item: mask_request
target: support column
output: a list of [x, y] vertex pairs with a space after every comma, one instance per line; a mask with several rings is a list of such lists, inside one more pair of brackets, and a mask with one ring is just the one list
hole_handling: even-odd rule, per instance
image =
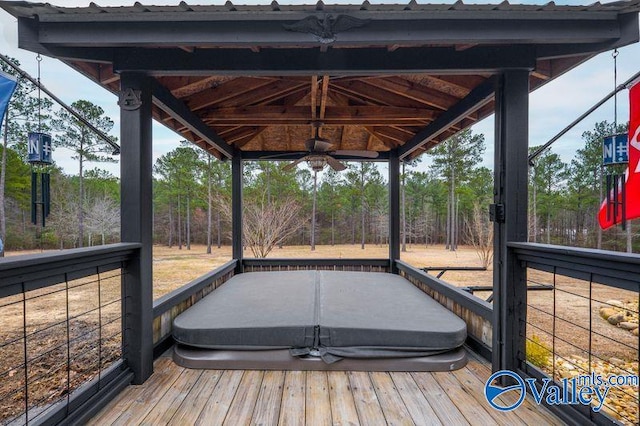
[[142, 384], [153, 372], [153, 303], [152, 270], [152, 114], [151, 81], [147, 76], [137, 73], [123, 73], [120, 78], [121, 86], [119, 101], [121, 116], [121, 153], [120, 157], [121, 175], [121, 242], [142, 243], [138, 258], [133, 259], [126, 265], [123, 276], [124, 318], [124, 354], [128, 364], [134, 373], [134, 384]]
[[494, 189], [494, 204], [491, 209], [494, 222], [494, 248], [493, 319], [494, 323], [492, 349], [492, 366], [494, 371], [505, 369], [514, 371], [520, 367], [525, 357], [526, 306], [527, 302], [526, 270], [507, 248], [507, 242], [527, 242], [528, 176], [528, 124], [529, 70], [510, 70], [504, 72], [498, 80], [496, 91]]
[[389, 255], [391, 270], [392, 273], [397, 273], [397, 269], [395, 264], [395, 260], [400, 259], [400, 164], [397, 150], [392, 150], [390, 154], [388, 165], [389, 181]]
[[232, 159], [232, 254], [234, 259], [239, 260], [236, 269], [236, 273], [241, 273], [243, 269], [242, 267], [243, 253], [243, 230], [242, 226], [243, 218], [243, 190], [242, 186], [243, 174], [243, 163], [240, 155], [236, 154]]

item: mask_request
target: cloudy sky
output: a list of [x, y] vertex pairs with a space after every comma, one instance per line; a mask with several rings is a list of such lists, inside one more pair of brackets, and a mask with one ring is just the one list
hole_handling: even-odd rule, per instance
[[[530, 146], [543, 144], [612, 90], [614, 86], [614, 69], [612, 52], [605, 52], [537, 90], [530, 96], [530, 121], [529, 126]], [[116, 97], [58, 61], [44, 56], [41, 66], [41, 83], [68, 104], [80, 99], [85, 99], [101, 106], [116, 123], [112, 134], [119, 135], [119, 114]], [[23, 69], [35, 77], [37, 73], [37, 63], [35, 54], [17, 48], [17, 20], [4, 11], [0, 11], [0, 53], [19, 59]], [[595, 123], [602, 120], [614, 121], [614, 103], [612, 99], [592, 114], [554, 145], [554, 151], [560, 154], [565, 161], [570, 161], [575, 150], [581, 148], [581, 132], [592, 129]], [[640, 43], [620, 49], [617, 59], [618, 85], [640, 70]], [[181, 137], [160, 125], [154, 124], [154, 159], [178, 146]], [[493, 160], [493, 115], [472, 127], [474, 132], [484, 134], [487, 141], [487, 150], [483, 163], [491, 167]], [[55, 161], [69, 173], [77, 173], [77, 165], [68, 151], [57, 149], [54, 154]], [[628, 121], [628, 91], [622, 91], [618, 96], [618, 121]], [[53, 4], [68, 7], [89, 5], [90, 0], [48, 0]], [[95, 0], [100, 6], [132, 5], [135, 1], [109, 0]], [[149, 0], [142, 3], [158, 5], [178, 5], [180, 0]], [[96, 164], [95, 166], [107, 169], [118, 176], [118, 164]], [[223, 4], [225, 1], [190, 0], [191, 4]], [[238, 4], [271, 3], [269, 1], [234, 0]], [[281, 4], [297, 4], [315, 2], [309, 1], [282, 0]], [[585, 2], [558, 0], [556, 4], [585, 4]], [[517, 3], [544, 4], [539, 1], [513, 1]], [[499, 1], [471, 1], [467, 3], [499, 3]], [[338, 0], [325, 3], [342, 3]], [[394, 0], [387, 3], [402, 3]], [[353, 0], [345, 3], [359, 3]], [[441, 1], [447, 3], [454, 1]]]

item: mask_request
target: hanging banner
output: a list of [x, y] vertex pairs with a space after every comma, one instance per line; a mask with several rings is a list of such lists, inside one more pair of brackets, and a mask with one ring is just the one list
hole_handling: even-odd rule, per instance
[[14, 91], [17, 86], [17, 80], [15, 77], [0, 71], [0, 130], [4, 122], [4, 116], [6, 112], [9, 102]]
[[604, 230], [622, 222], [640, 217], [640, 95], [640, 83], [636, 83], [629, 89], [630, 113], [629, 128], [628, 151], [628, 167], [625, 172], [624, 181], [619, 184], [614, 184], [612, 190], [608, 190], [606, 199], [602, 202], [598, 217], [600, 226]]

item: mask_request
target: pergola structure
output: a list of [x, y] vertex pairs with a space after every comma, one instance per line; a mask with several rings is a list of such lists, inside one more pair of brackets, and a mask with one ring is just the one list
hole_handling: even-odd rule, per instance
[[389, 162], [389, 271], [397, 273], [400, 255], [399, 196], [399, 163], [418, 155], [495, 112], [495, 199], [490, 211], [495, 224], [493, 330], [491, 349], [494, 370], [517, 369], [522, 359], [526, 303], [525, 268], [508, 244], [526, 242], [528, 195], [528, 93], [597, 54], [638, 41], [638, 0], [580, 6], [498, 4], [494, 5], [448, 4], [419, 4], [414, 0], [402, 5], [364, 3], [356, 5], [285, 5], [241, 6], [228, 2], [222, 6], [196, 6], [182, 2], [177, 6], [98, 7], [67, 8], [38, 3], [0, 1], [0, 6], [18, 19], [20, 48], [58, 58], [118, 96], [121, 113], [122, 242], [141, 243], [139, 259], [128, 264], [125, 276], [131, 305], [131, 321], [139, 326], [131, 331], [129, 363], [139, 384], [152, 374], [153, 344], [153, 308], [151, 280], [152, 216], [152, 118], [224, 161], [232, 161], [233, 255], [238, 273], [242, 271], [242, 162], [277, 154], [280, 159], [296, 159], [319, 122], [321, 134], [338, 149], [378, 151], [380, 159]]

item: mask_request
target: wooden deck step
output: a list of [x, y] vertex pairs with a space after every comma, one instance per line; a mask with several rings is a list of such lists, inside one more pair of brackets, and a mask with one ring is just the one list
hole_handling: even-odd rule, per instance
[[142, 424], [149, 425], [237, 425], [241, 424], [284, 425], [465, 425], [488, 424], [511, 425], [561, 425], [562, 422], [545, 409], [527, 400], [521, 407], [509, 413], [501, 413], [491, 408], [484, 398], [483, 385], [491, 373], [487, 362], [470, 353], [468, 366], [453, 372], [386, 372], [211, 370], [185, 369], [176, 365], [167, 357], [159, 358], [155, 364], [155, 373], [144, 385], [129, 387], [91, 420], [92, 425]]

